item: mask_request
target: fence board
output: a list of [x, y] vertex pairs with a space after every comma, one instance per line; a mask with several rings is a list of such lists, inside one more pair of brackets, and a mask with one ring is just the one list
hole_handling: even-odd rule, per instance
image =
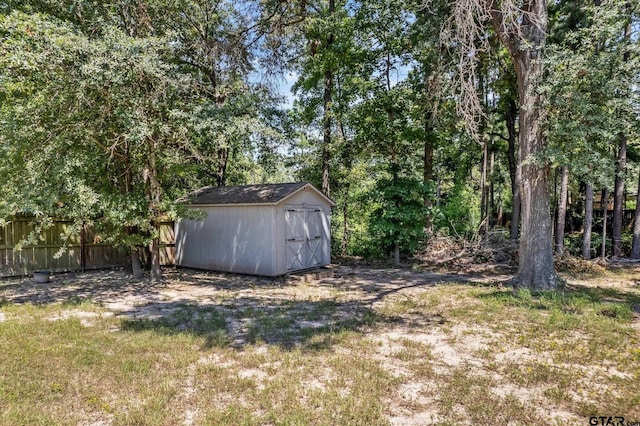
[[[80, 232], [63, 238], [71, 222], [63, 220], [55, 220], [52, 226], [41, 234], [38, 244], [25, 246], [20, 250], [13, 250], [16, 244], [27, 237], [35, 228], [30, 218], [17, 217], [0, 229], [0, 277], [27, 275], [36, 270], [49, 270], [53, 272], [60, 272], [73, 271], [82, 269], [82, 258], [84, 257], [85, 269], [96, 269], [127, 266], [129, 262], [129, 257], [125, 250], [102, 242], [101, 237], [90, 229], [86, 229], [83, 245]], [[163, 222], [160, 227], [161, 261], [162, 265], [174, 265], [174, 239], [173, 222]], [[64, 245], [66, 248], [59, 257], [54, 256]]]

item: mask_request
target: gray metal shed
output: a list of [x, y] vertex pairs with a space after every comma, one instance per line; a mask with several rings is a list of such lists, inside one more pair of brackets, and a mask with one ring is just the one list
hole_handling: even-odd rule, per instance
[[292, 272], [326, 265], [330, 263], [330, 221], [331, 207], [336, 205], [312, 185], [305, 182], [219, 187], [203, 187], [180, 199], [190, 208], [203, 210], [208, 217], [200, 221], [184, 219], [177, 221], [175, 227], [175, 257], [177, 265], [201, 269], [269, 276], [278, 276]]

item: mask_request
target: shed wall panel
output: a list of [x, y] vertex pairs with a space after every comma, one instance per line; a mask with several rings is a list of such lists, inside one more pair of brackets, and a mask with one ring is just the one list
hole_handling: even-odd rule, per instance
[[306, 189], [297, 192], [286, 198], [283, 202], [284, 204], [288, 204], [305, 205], [303, 204], [313, 205], [317, 206], [320, 205], [324, 207], [326, 213], [330, 214], [330, 207], [323, 197], [319, 195], [314, 191], [310, 189]]
[[274, 272], [273, 233], [273, 206], [220, 206], [203, 208], [207, 216], [203, 221], [181, 220], [176, 223], [176, 263], [181, 266], [212, 270], [272, 276], [278, 274]]

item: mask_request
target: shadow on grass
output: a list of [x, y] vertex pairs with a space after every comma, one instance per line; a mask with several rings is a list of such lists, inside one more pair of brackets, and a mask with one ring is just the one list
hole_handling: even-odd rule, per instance
[[126, 312], [127, 317], [121, 321], [121, 330], [138, 332], [151, 331], [162, 334], [187, 333], [207, 339], [202, 349], [217, 347], [232, 347], [241, 349], [247, 345], [264, 343], [277, 346], [285, 350], [299, 349], [305, 351], [328, 350], [343, 337], [352, 333], [365, 334], [373, 328], [391, 324], [400, 325], [408, 329], [421, 329], [442, 324], [447, 321], [438, 313], [412, 313], [410, 317], [382, 314], [373, 309], [374, 303], [395, 292], [414, 286], [434, 286], [434, 283], [417, 283], [390, 290], [377, 289], [359, 300], [337, 301], [333, 299], [315, 300], [268, 299], [258, 296], [237, 297], [218, 304], [198, 304], [187, 301], [159, 302], [141, 307], [136, 312]]
[[221, 305], [169, 304], [164, 308], [156, 305], [155, 309], [165, 312], [157, 317], [124, 318], [121, 323], [121, 331], [145, 332], [149, 331], [166, 335], [173, 335], [179, 333], [187, 333], [205, 338], [203, 349], [215, 347], [232, 347], [241, 349], [247, 345], [263, 343], [277, 346], [285, 350], [300, 349], [304, 351], [314, 351], [327, 350], [340, 340], [340, 336], [351, 332], [363, 333], [369, 328], [385, 323], [395, 323], [403, 321], [399, 318], [381, 316], [368, 306], [354, 302], [339, 303], [332, 301], [272, 301], [266, 305], [262, 299], [252, 298], [239, 298]]
[[221, 273], [190, 269], [163, 267], [164, 281], [152, 283], [147, 279], [134, 279], [125, 271], [115, 270], [89, 271], [85, 273], [72, 272], [66, 273], [57, 273], [53, 275], [51, 282], [44, 284], [35, 283], [30, 277], [0, 279], [0, 299], [17, 304], [23, 304], [46, 305], [56, 303], [70, 303], [69, 301], [80, 300], [85, 301], [89, 300], [99, 303], [117, 298], [142, 296], [154, 298], [159, 296], [168, 282], [180, 282], [183, 286], [204, 287], [214, 290], [224, 290], [267, 289], [278, 288], [288, 284], [285, 277], [274, 278], [225, 273]]
[[[440, 284], [464, 284], [470, 286], [500, 288], [502, 282], [493, 279], [482, 281], [482, 277], [403, 270], [377, 270], [365, 269], [347, 269], [334, 280], [329, 279], [313, 284], [332, 294], [348, 294], [343, 302], [335, 299], [301, 300], [281, 294], [260, 291], [295, 285], [284, 278], [269, 278], [180, 269], [164, 270], [167, 279], [175, 285], [171, 289], [174, 294], [186, 293], [177, 300], [173, 295], [168, 301], [165, 293], [166, 284], [132, 280], [126, 274], [110, 272], [56, 277], [56, 281], [46, 286], [26, 286], [24, 291], [13, 292], [6, 302], [43, 304], [60, 303], [67, 307], [81, 307], [82, 303], [115, 304], [114, 310], [121, 312], [120, 330], [124, 332], [151, 332], [167, 335], [185, 333], [204, 338], [203, 348], [230, 347], [241, 349], [247, 345], [264, 343], [285, 349], [328, 350], [345, 336], [354, 333], [365, 334], [373, 328], [391, 324], [401, 326], [408, 330], [423, 330], [442, 324], [449, 320], [435, 312], [414, 310], [394, 316], [374, 310], [375, 304], [411, 289], [433, 287]], [[189, 295], [189, 289], [195, 287], [206, 288], [212, 291]], [[511, 292], [498, 290], [493, 297], [509, 297]], [[221, 299], [214, 296], [219, 293], [225, 296]], [[242, 292], [249, 288], [256, 292]]]

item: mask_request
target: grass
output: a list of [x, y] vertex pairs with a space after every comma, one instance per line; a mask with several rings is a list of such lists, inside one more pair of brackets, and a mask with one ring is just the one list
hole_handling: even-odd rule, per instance
[[[386, 425], [396, 420], [416, 424], [587, 424], [590, 416], [623, 416], [630, 421], [640, 420], [640, 338], [634, 317], [640, 303], [640, 294], [635, 286], [609, 288], [575, 287], [561, 291], [536, 294], [488, 286], [450, 284], [422, 288], [406, 294], [390, 294], [384, 301], [373, 304], [354, 302], [355, 288], [343, 301], [333, 292], [324, 299], [316, 295], [298, 295], [290, 300], [236, 307], [227, 299], [222, 306], [186, 304], [177, 306], [159, 318], [131, 318], [111, 315], [88, 299], [75, 298], [47, 305], [13, 304], [4, 298], [0, 306], [4, 319], [0, 323], [0, 424], [23, 425], [111, 424], [116, 425], [169, 425], [185, 423], [219, 425]], [[232, 324], [240, 324], [241, 344], [231, 332]]]

